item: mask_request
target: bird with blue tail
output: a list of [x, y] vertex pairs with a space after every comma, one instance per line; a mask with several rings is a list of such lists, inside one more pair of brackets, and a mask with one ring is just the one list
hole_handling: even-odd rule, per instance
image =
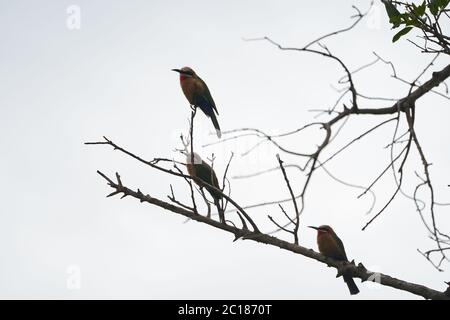
[[171, 70], [179, 73], [180, 84], [183, 92], [185, 96], [189, 102], [191, 106], [199, 107], [202, 111], [207, 117], [211, 118], [218, 137], [221, 138], [221, 131], [216, 115], [218, 112], [214, 101], [208, 87], [204, 81], [189, 67], [184, 67], [180, 69], [173, 69]]
[[[186, 152], [186, 167], [190, 177], [196, 178], [207, 184], [212, 186], [220, 190], [219, 183], [216, 174], [211, 166], [207, 163], [196, 153], [191, 154], [190, 152]], [[221, 223], [225, 223], [225, 218], [224, 211], [219, 201], [223, 198], [221, 193], [211, 187], [205, 186], [206, 189], [212, 197], [215, 205], [218, 211], [219, 217]], [[194, 181], [200, 188], [204, 187], [194, 180]]]

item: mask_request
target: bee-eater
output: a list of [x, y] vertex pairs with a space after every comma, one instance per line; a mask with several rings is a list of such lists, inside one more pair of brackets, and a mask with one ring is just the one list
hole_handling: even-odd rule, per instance
[[[326, 225], [324, 225], [317, 227], [309, 226], [309, 227], [317, 230], [317, 242], [320, 253], [327, 257], [340, 261], [348, 261], [343, 243], [330, 226]], [[354, 281], [353, 278], [345, 275], [343, 277], [349, 289], [351, 295], [358, 294], [359, 290]]]
[[[186, 165], [188, 173], [191, 177], [195, 177], [208, 184], [215, 187], [220, 190], [220, 189], [217, 177], [213, 169], [209, 164], [202, 160], [198, 154], [194, 152], [193, 157], [190, 152], [186, 152]], [[220, 222], [225, 223], [224, 211], [220, 205], [220, 200], [222, 199], [222, 195], [218, 192], [209, 187], [205, 187], [210, 194], [214, 200], [214, 203], [218, 210]], [[195, 180], [193, 181], [202, 188]]]
[[216, 130], [217, 135], [220, 139], [221, 135], [221, 132], [219, 124], [216, 117], [218, 113], [215, 103], [208, 88], [206, 84], [190, 67], [184, 67], [180, 69], [171, 69], [179, 73], [181, 87], [184, 94], [191, 106], [199, 107], [203, 112], [207, 116], [211, 119]]

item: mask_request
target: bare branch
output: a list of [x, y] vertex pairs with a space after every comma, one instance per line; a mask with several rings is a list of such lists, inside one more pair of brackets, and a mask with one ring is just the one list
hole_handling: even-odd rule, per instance
[[[281, 159], [279, 155], [277, 155], [277, 159], [279, 163], [279, 165], [283, 175], [290, 194], [291, 196], [295, 211], [295, 226], [293, 231], [294, 239], [294, 243], [298, 245], [298, 236], [299, 222], [300, 222], [299, 218], [300, 214], [295, 196], [290, 183], [285, 169], [283, 165], [283, 161]], [[292, 221], [292, 218], [288, 220]]]
[[[354, 278], [358, 278], [364, 281], [373, 281], [375, 273], [381, 285], [387, 286], [411, 293], [422, 297], [426, 299], [449, 300], [450, 296], [446, 294], [446, 291], [442, 292], [417, 284], [394, 278], [388, 275], [367, 270], [361, 262], [358, 266], [348, 262], [341, 262], [324, 256], [310, 249], [280, 239], [269, 235], [244, 229], [240, 229], [233, 225], [225, 224], [208, 218], [185, 209], [160, 200], [149, 195], [144, 195], [140, 190], [134, 191], [123, 185], [113, 181], [100, 171], [96, 171], [109, 183], [107, 184], [119, 193], [122, 193], [137, 199], [141, 202], [145, 202], [157, 206], [174, 213], [179, 214], [195, 221], [200, 222], [233, 234], [236, 239], [250, 240], [261, 243], [278, 247], [285, 250], [310, 258], [334, 268], [338, 270], [340, 274], [347, 274]], [[345, 272], [341, 271], [345, 268]]]

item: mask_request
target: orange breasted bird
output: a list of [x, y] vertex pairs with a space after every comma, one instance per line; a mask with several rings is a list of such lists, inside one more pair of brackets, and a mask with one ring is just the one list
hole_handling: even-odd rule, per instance
[[[202, 160], [198, 154], [194, 152], [193, 157], [190, 152], [186, 152], [186, 165], [188, 173], [191, 177], [195, 177], [204, 182], [220, 190], [220, 188], [217, 177], [213, 169], [209, 164]], [[214, 203], [218, 210], [220, 222], [225, 223], [224, 211], [221, 207], [220, 202], [222, 195], [218, 192], [207, 186], [206, 185], [206, 189], [210, 194], [214, 200]], [[194, 182], [202, 188], [195, 179]]]
[[[317, 242], [320, 253], [327, 257], [340, 261], [348, 261], [343, 243], [330, 226], [326, 225], [323, 225], [318, 227], [310, 226], [309, 227], [317, 230]], [[358, 294], [359, 290], [354, 281], [352, 277], [345, 275], [343, 277], [349, 289], [351, 295]]]
[[221, 138], [221, 132], [219, 124], [216, 117], [218, 113], [215, 103], [208, 88], [206, 84], [190, 67], [184, 67], [180, 69], [173, 69], [171, 70], [179, 73], [180, 83], [183, 92], [185, 96], [189, 102], [191, 106], [198, 107], [202, 110], [205, 115], [209, 117], [212, 121], [218, 137]]

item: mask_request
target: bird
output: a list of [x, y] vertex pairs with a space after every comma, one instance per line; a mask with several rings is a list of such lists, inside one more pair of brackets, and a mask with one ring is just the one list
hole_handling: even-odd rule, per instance
[[[186, 167], [190, 177], [196, 178], [220, 190], [220, 188], [216, 174], [211, 166], [207, 163], [196, 153], [191, 154], [190, 152], [186, 152]], [[225, 224], [225, 220], [224, 211], [219, 203], [222, 198], [222, 194], [215, 190], [207, 186], [206, 185], [206, 189], [212, 197], [214, 199], [214, 203], [218, 210], [220, 222]], [[200, 188], [204, 187], [194, 180], [194, 181]]]
[[[309, 227], [317, 230], [317, 242], [320, 253], [327, 257], [340, 261], [344, 261], [348, 262], [344, 246], [341, 240], [330, 226], [326, 225], [323, 225], [318, 227], [310, 226]], [[343, 277], [349, 289], [351, 295], [359, 294], [359, 290], [354, 281], [353, 278], [345, 274]]]
[[184, 67], [180, 69], [173, 69], [171, 70], [179, 73], [180, 84], [183, 92], [185, 96], [189, 102], [191, 106], [199, 107], [207, 117], [211, 118], [213, 124], [217, 134], [218, 138], [221, 138], [221, 130], [219, 124], [217, 120], [216, 114], [219, 115], [214, 101], [208, 87], [204, 81], [189, 67]]

